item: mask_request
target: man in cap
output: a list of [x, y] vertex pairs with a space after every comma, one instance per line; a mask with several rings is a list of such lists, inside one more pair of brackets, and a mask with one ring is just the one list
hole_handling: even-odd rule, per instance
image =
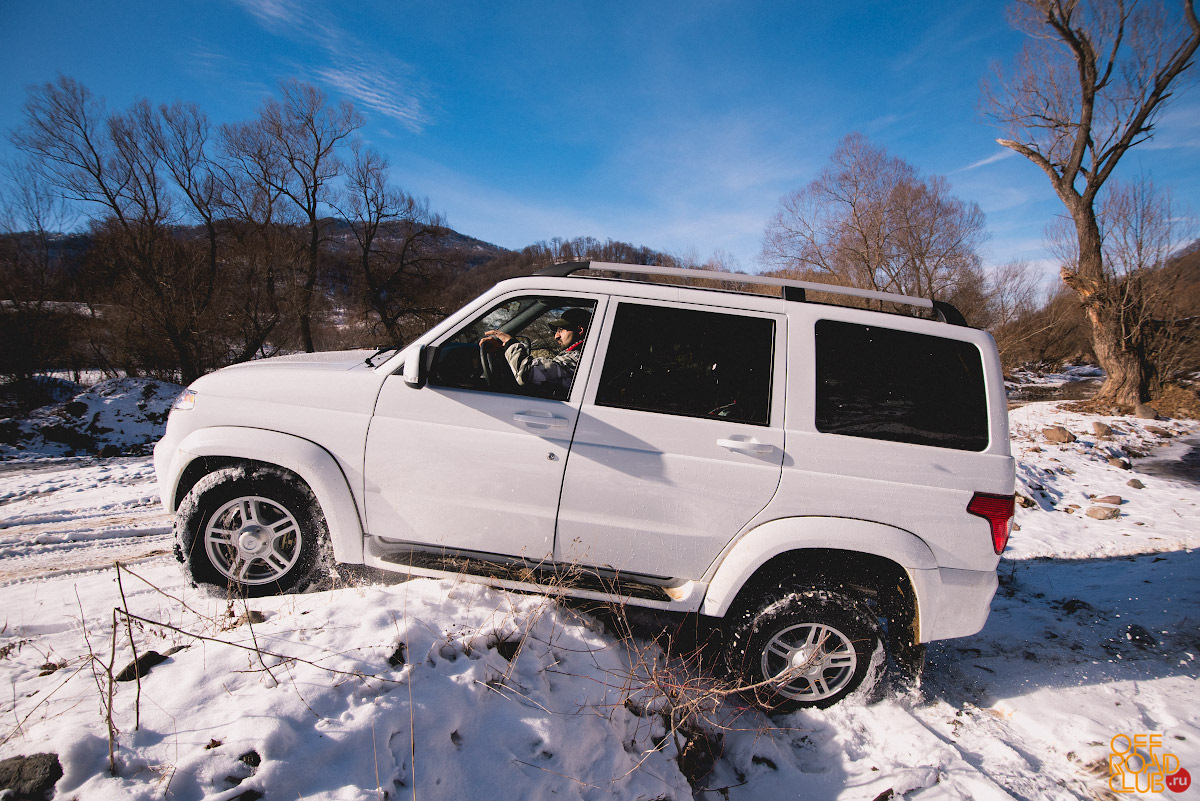
[[504, 349], [504, 355], [518, 384], [522, 386], [532, 386], [545, 389], [556, 397], [566, 397], [579, 365], [591, 314], [583, 308], [567, 308], [560, 316], [550, 320], [549, 325], [555, 329], [554, 337], [563, 350], [551, 359], [532, 357], [527, 343], [501, 331], [491, 330], [485, 332], [485, 339], [490, 337], [499, 341]]

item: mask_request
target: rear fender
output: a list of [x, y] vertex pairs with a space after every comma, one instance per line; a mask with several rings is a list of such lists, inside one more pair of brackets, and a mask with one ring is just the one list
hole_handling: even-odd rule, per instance
[[909, 532], [887, 525], [854, 519], [821, 517], [792, 517], [770, 521], [751, 530], [733, 544], [717, 562], [700, 610], [703, 614], [721, 617], [728, 611], [738, 593], [760, 568], [772, 559], [786, 553], [794, 553], [794, 558], [802, 565], [805, 549], [825, 549], [849, 551], [875, 555], [894, 562], [906, 570], [913, 582], [919, 609], [923, 571], [937, 569], [937, 564], [931, 550], [922, 540]]

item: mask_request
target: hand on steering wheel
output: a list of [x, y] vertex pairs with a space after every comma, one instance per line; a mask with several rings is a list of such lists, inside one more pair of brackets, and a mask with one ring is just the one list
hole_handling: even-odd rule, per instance
[[[484, 337], [479, 341], [480, 361], [485, 382], [489, 388], [503, 390], [515, 386], [516, 380], [511, 371], [511, 367], [503, 354], [505, 349], [514, 341], [515, 337], [500, 331], [486, 331]], [[491, 360], [499, 358], [499, 365]]]
[[494, 336], [485, 336], [479, 341], [480, 359], [484, 379], [487, 386], [491, 388], [496, 388], [498, 378], [495, 367], [491, 361], [497, 354], [501, 354], [504, 349], [504, 343], [498, 338]]

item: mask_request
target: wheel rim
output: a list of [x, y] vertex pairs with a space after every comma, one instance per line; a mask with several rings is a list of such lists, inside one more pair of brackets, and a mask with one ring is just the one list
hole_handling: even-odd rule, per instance
[[792, 626], [773, 636], [763, 648], [761, 663], [763, 675], [778, 682], [773, 687], [774, 691], [790, 699], [804, 701], [819, 701], [834, 696], [848, 685], [854, 675], [858, 660], [853, 644], [841, 631], [822, 624], [809, 623]]
[[245, 496], [227, 502], [212, 515], [204, 533], [205, 549], [213, 566], [227, 578], [246, 585], [260, 585], [280, 580], [294, 567], [300, 556], [302, 543], [302, 532], [296, 519], [287, 509], [271, 499], [258, 496]]

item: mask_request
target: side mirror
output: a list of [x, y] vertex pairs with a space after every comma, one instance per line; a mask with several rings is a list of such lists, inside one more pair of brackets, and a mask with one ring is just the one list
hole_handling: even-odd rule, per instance
[[426, 347], [422, 345], [411, 349], [406, 355], [403, 367], [403, 377], [406, 384], [415, 389], [419, 389], [425, 386], [427, 380], [426, 369]]

